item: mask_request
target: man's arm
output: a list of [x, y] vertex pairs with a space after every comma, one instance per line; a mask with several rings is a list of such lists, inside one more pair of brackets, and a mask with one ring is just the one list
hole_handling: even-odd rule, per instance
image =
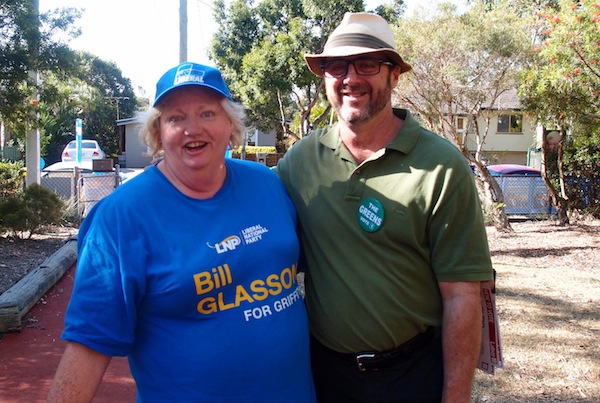
[[98, 352], [81, 344], [72, 342], [68, 342], [66, 348], [59, 365], [47, 399], [47, 403], [57, 403], [90, 402], [93, 398], [111, 359], [111, 357]]
[[480, 299], [480, 282], [438, 282], [443, 302], [444, 313], [443, 318], [442, 333], [444, 368], [444, 383], [442, 401], [455, 403], [470, 402], [472, 382], [480, 351], [482, 332], [482, 317]]

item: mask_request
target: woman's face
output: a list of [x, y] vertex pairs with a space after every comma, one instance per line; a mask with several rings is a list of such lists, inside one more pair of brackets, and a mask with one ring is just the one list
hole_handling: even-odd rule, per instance
[[185, 170], [215, 169], [223, 164], [225, 152], [233, 129], [233, 125], [221, 104], [222, 97], [211, 90], [203, 87], [188, 86], [173, 91], [158, 107], [161, 112], [160, 121], [160, 137], [164, 151], [164, 159], [171, 166], [182, 172], [190, 172]]

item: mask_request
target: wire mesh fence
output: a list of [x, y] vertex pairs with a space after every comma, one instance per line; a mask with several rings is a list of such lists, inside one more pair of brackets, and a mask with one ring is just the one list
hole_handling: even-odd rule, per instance
[[548, 190], [542, 178], [534, 176], [507, 175], [501, 176], [494, 176], [503, 192], [505, 203], [505, 207], [507, 215], [537, 216], [544, 215], [550, 215], [556, 212], [552, 204]]
[[121, 179], [118, 166], [116, 170], [111, 172], [85, 172], [77, 168], [67, 171], [44, 172], [41, 178], [41, 186], [48, 188], [70, 205], [74, 206], [74, 213], [79, 218], [84, 218], [98, 201], [109, 194], [121, 184]]

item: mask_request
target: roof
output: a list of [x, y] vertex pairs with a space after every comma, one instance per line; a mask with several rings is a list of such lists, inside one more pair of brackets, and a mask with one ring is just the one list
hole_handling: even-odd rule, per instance
[[521, 106], [520, 101], [518, 97], [516, 88], [512, 88], [503, 92], [497, 97], [493, 103], [489, 100], [483, 103], [482, 106], [483, 109], [502, 110], [520, 110]]
[[126, 118], [124, 119], [120, 119], [116, 121], [116, 125], [118, 126], [122, 126], [130, 124], [138, 123], [137, 121], [136, 123], [136, 118]]

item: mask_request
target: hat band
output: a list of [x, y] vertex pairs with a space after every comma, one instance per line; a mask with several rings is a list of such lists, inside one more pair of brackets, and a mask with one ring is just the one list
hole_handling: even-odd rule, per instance
[[347, 34], [341, 34], [329, 39], [325, 47], [329, 49], [336, 47], [347, 46], [363, 46], [369, 48], [375, 49], [388, 48], [394, 48], [387, 43], [371, 35], [356, 33], [349, 33]]

